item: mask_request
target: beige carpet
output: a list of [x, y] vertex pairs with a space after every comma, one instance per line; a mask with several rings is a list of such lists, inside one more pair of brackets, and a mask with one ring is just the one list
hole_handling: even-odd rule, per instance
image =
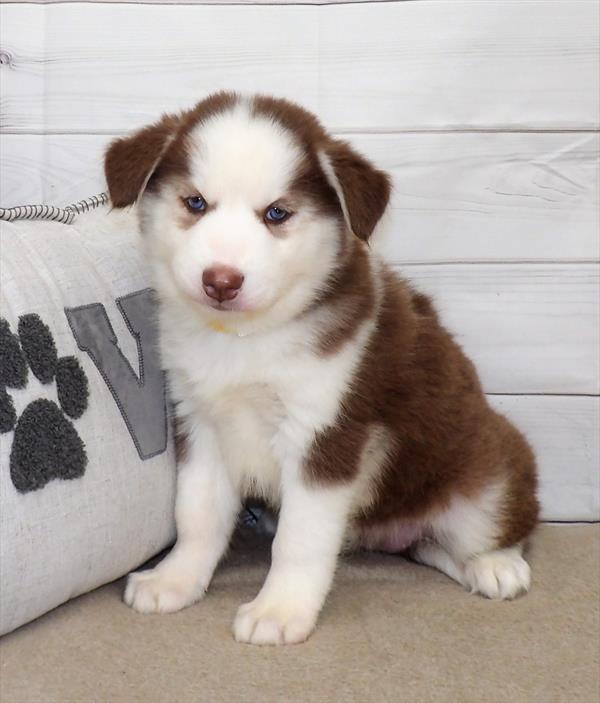
[[68, 603], [1, 640], [1, 703], [217, 703], [366, 702], [381, 703], [598, 703], [600, 699], [600, 528], [596, 526], [545, 526], [536, 533], [530, 554], [534, 576], [532, 593], [511, 603], [492, 602], [470, 595], [440, 573], [393, 556], [363, 553], [343, 560], [317, 631], [306, 644], [283, 648], [258, 648], [234, 643], [229, 630], [237, 605], [253, 596], [266, 572], [269, 548], [242, 539], [218, 573], [206, 600], [180, 614], [142, 617], [121, 603], [122, 580]]

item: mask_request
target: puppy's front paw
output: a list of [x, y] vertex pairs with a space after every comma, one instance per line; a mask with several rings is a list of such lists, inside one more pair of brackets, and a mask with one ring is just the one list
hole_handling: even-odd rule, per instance
[[129, 574], [124, 596], [125, 603], [140, 613], [172, 613], [188, 606], [200, 599], [204, 590], [196, 588], [194, 584], [167, 569], [162, 569], [159, 567], [146, 571]]
[[233, 627], [234, 636], [237, 642], [261, 645], [273, 645], [294, 644], [303, 642], [307, 639], [314, 628], [318, 613], [304, 612], [293, 604], [279, 603], [270, 603], [257, 597], [254, 601], [243, 605], [238, 610]]

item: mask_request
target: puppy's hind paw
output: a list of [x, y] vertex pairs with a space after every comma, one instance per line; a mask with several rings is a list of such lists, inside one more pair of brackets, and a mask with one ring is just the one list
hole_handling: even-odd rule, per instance
[[488, 598], [500, 600], [511, 599], [529, 590], [531, 575], [530, 567], [521, 555], [519, 546], [506, 549], [501, 549], [479, 555], [473, 558], [465, 566], [465, 578], [468, 586], [473, 593], [478, 593]]

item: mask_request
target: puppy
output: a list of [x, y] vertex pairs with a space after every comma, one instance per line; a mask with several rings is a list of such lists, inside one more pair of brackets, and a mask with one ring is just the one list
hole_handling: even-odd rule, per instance
[[510, 599], [529, 588], [530, 570], [522, 555], [523, 543], [537, 522], [535, 458], [521, 433], [488, 406], [473, 366], [440, 323], [429, 299], [406, 284], [370, 250], [368, 243], [390, 200], [390, 179], [347, 145], [329, 136], [314, 116], [286, 100], [219, 93], [109, 146], [104, 167], [114, 207], [139, 204], [141, 229], [146, 242], [160, 302], [161, 351], [177, 410], [178, 480], [176, 506], [177, 544], [156, 568], [129, 576], [124, 600], [139, 612], [174, 612], [201, 599], [228, 544], [242, 501], [258, 495], [280, 510], [269, 575], [255, 599], [239, 608], [232, 628], [237, 641], [258, 644], [298, 643], [309, 637], [330, 588], [338, 555], [344, 547], [407, 552], [417, 561], [439, 569], [471, 591], [493, 599]]

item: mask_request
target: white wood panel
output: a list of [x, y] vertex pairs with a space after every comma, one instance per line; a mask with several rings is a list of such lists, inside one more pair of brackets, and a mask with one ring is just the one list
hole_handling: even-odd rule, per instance
[[2, 128], [15, 132], [116, 132], [154, 120], [162, 110], [183, 106], [219, 88], [269, 92], [293, 97], [320, 114], [331, 127], [338, 130], [475, 129], [590, 129], [598, 126], [598, 5], [593, 0], [447, 1], [426, 1], [309, 6], [283, 5], [260, 6], [156, 5], [74, 3], [50, 5], [2, 4], [3, 92]]
[[397, 262], [437, 261], [596, 260], [600, 257], [599, 206], [599, 182], [600, 134], [513, 133], [448, 133], [444, 134], [354, 135], [350, 141], [394, 177], [394, 193], [389, 234], [380, 241], [388, 258]]
[[12, 135], [0, 134], [0, 207], [11, 207], [24, 204], [45, 203], [61, 206], [106, 190], [106, 184], [103, 171], [103, 158], [106, 147], [114, 137], [107, 135]]
[[[353, 135], [349, 141], [394, 176], [394, 196], [388, 233], [379, 243], [389, 260], [396, 262], [519, 261], [596, 260], [600, 257], [598, 159], [600, 155], [600, 134], [522, 133], [454, 134]], [[0, 135], [0, 205], [6, 207], [35, 202], [65, 204], [106, 189], [101, 163], [104, 150], [112, 135]]]
[[489, 398], [493, 407], [507, 416], [526, 434], [537, 456], [540, 484], [539, 494], [542, 505], [542, 517], [547, 520], [600, 520], [600, 399], [584, 397], [538, 396], [494, 396]]
[[269, 90], [315, 107], [317, 102], [318, 27], [315, 14], [319, 8], [304, 6], [167, 6], [116, 4], [61, 4], [48, 6], [30, 5], [0, 5], [2, 24], [2, 47], [10, 56], [10, 63], [2, 66], [4, 102], [0, 128], [20, 132], [72, 131], [88, 133], [127, 130], [153, 120], [164, 111], [188, 107], [206, 94], [222, 89]]
[[515, 2], [490, 0], [441, 1], [335, 6], [322, 8], [320, 94], [323, 119], [335, 126], [358, 129], [437, 128], [594, 128], [600, 121], [598, 94], [600, 79], [599, 4], [588, 0], [522, 0]]
[[600, 267], [596, 264], [551, 265], [517, 264], [473, 264], [467, 265], [411, 266], [402, 268], [403, 275], [415, 284], [417, 288], [432, 295], [443, 321], [476, 364], [486, 391], [492, 393], [598, 393], [600, 385], [600, 320], [599, 315], [600, 285]]

